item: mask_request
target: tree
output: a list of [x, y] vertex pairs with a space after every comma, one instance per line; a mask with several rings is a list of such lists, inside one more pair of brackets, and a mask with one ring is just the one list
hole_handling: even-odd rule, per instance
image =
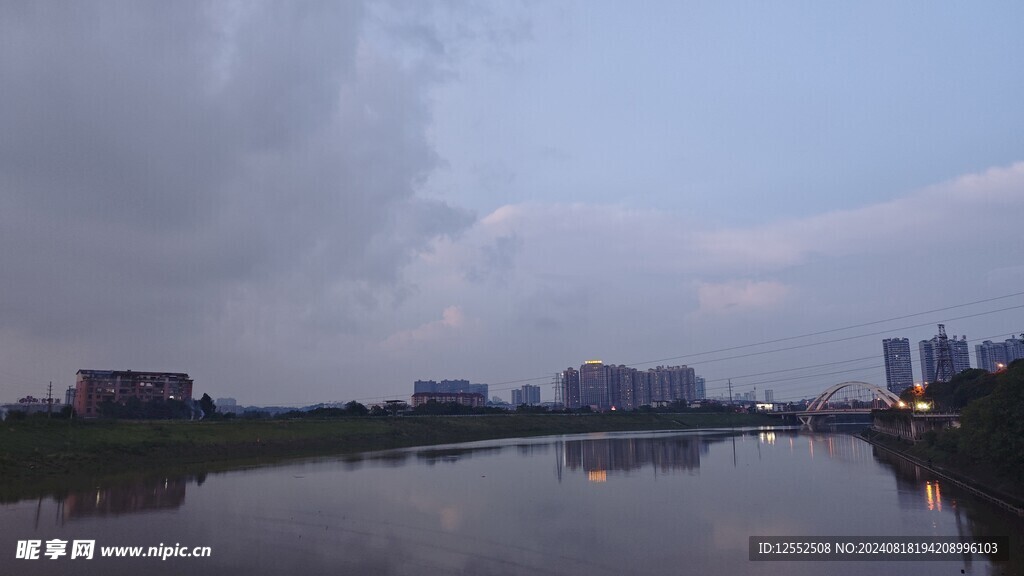
[[210, 418], [214, 417], [216, 413], [216, 408], [215, 404], [212, 399], [208, 394], [204, 393], [199, 402], [201, 408], [204, 413], [205, 417]]
[[353, 400], [345, 404], [345, 410], [348, 414], [356, 416], [364, 416], [369, 413], [369, 409], [364, 405], [358, 402]]
[[936, 382], [929, 385], [925, 391], [925, 397], [933, 401], [937, 409], [956, 411], [960, 410], [975, 400], [989, 395], [995, 388], [995, 375], [979, 369], [967, 369], [954, 376], [949, 382]]
[[960, 434], [961, 440], [960, 451], [979, 461], [991, 462], [1003, 473], [1018, 482], [1024, 482], [1024, 361], [1012, 363], [1008, 369], [995, 375], [995, 386], [991, 394], [973, 401], [962, 411]]

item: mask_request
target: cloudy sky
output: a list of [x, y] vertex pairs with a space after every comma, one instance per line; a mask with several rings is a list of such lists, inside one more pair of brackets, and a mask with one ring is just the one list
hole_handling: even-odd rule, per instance
[[1017, 2], [453, 2], [4, 2], [0, 3], [0, 402], [71, 385], [78, 368], [184, 371], [195, 377], [195, 395], [234, 396], [243, 404], [287, 404], [408, 397], [415, 379], [462, 378], [490, 384], [496, 396], [525, 381], [547, 386], [553, 373], [591, 358], [645, 368], [662, 363], [693, 365], [715, 396], [732, 377], [735, 391], [772, 388], [777, 398], [802, 398], [844, 379], [884, 384], [880, 339], [894, 335], [923, 340], [944, 320], [950, 334], [1001, 340], [1024, 329], [1024, 74], [1024, 5]]

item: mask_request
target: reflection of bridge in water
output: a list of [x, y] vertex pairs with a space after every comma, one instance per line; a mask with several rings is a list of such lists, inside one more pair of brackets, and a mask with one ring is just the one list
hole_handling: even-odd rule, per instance
[[778, 413], [784, 417], [796, 417], [804, 427], [814, 430], [822, 425], [830, 419], [834, 420], [840, 416], [859, 415], [869, 415], [873, 409], [888, 408], [899, 402], [899, 397], [891, 391], [869, 383], [858, 381], [848, 381], [831, 386], [810, 403], [805, 410]]

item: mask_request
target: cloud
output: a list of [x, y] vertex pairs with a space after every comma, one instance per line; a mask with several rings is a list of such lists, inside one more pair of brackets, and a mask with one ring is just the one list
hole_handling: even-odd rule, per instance
[[895, 249], [922, 252], [933, 251], [942, 246], [949, 247], [968, 240], [964, 232], [983, 230], [990, 237], [1011, 236], [1018, 225], [1012, 215], [1024, 212], [1024, 161], [1005, 167], [997, 167], [922, 189], [892, 200], [849, 210], [835, 211], [800, 219], [789, 219], [751, 227], [701, 231], [693, 239], [706, 258], [735, 268], [776, 269], [802, 264], [810, 259], [869, 253], [883, 253]]
[[733, 281], [724, 283], [699, 283], [697, 289], [699, 306], [698, 313], [712, 314], [721, 313], [746, 313], [757, 310], [768, 310], [778, 307], [787, 297], [791, 291], [790, 287], [775, 281]]
[[412, 329], [400, 331], [390, 335], [381, 343], [384, 349], [396, 352], [401, 352], [406, 348], [412, 345], [417, 345], [425, 343], [430, 344], [446, 338], [460, 331], [466, 324], [466, 317], [460, 307], [452, 305], [443, 309], [440, 319], [422, 324]]
[[[739, 228], [715, 228], [690, 214], [617, 205], [530, 203], [504, 205], [481, 217], [457, 239], [441, 238], [408, 269], [418, 280], [417, 301], [439, 307], [452, 300], [479, 322], [480, 334], [450, 356], [508, 379], [538, 375], [522, 370], [522, 358], [530, 358], [531, 365], [563, 367], [593, 356], [621, 362], [646, 360], [736, 344], [739, 333], [753, 341], [890, 316], [1006, 292], [1007, 281], [1020, 276], [1015, 262], [1021, 259], [1017, 215], [1024, 212], [1024, 164], [1014, 164], [932, 186], [883, 203]], [[465, 270], [489, 270], [497, 248], [514, 237], [515, 250], [501, 251], [501, 279], [465, 274]]]
[[[343, 335], [378, 334], [374, 315], [416, 292], [403, 270], [437, 238], [458, 236], [475, 220], [470, 211], [418, 195], [422, 182], [442, 163], [427, 135], [432, 119], [428, 92], [441, 80], [450, 57], [423, 50], [422, 37], [435, 22], [429, 19], [414, 30], [385, 28], [374, 13], [390, 6], [355, 2], [268, 2], [215, 4], [158, 2], [77, 4], [66, 10], [52, 5], [4, 4], [0, 9], [0, 84], [5, 86], [0, 118], [0, 278], [0, 348], [28, 338], [65, 347], [48, 349], [65, 377], [78, 366], [172, 367], [234, 379], [228, 358], [252, 367], [243, 382], [259, 375], [253, 356], [282, 365]], [[417, 18], [415, 11], [397, 9], [409, 23]]]

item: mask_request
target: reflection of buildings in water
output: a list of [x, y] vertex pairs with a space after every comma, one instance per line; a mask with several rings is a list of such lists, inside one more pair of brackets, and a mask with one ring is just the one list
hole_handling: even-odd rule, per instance
[[872, 452], [870, 444], [854, 436], [839, 434], [819, 434], [802, 432], [801, 435], [805, 437], [808, 444], [808, 448], [811, 458], [818, 456], [825, 456], [830, 459], [834, 459], [854, 463], [866, 463], [872, 461]]
[[701, 452], [707, 453], [707, 444], [698, 437], [677, 436], [669, 438], [622, 438], [566, 441], [561, 452], [565, 468], [572, 470], [582, 470], [586, 472], [590, 481], [605, 482], [609, 471], [627, 471], [638, 470], [649, 465], [659, 471], [666, 472], [674, 470], [694, 470], [699, 468]]
[[528, 444], [520, 444], [516, 446], [518, 453], [522, 456], [531, 456], [545, 454], [550, 450], [550, 444], [544, 443], [532, 443]]
[[[958, 536], [962, 542], [983, 542], [995, 537], [1009, 536], [1009, 550], [1024, 550], [1024, 519], [1001, 509], [992, 504], [960, 491], [956, 486], [938, 479], [916, 464], [883, 450], [873, 447], [876, 461], [893, 470], [897, 489], [897, 496], [900, 506], [910, 509], [926, 509], [937, 513], [944, 511], [955, 515]], [[1024, 556], [1011, 553], [1009, 562], [999, 565], [999, 574], [1024, 574]], [[971, 556], [964, 556], [965, 565], [971, 565]]]
[[897, 496], [900, 506], [909, 509], [917, 509], [921, 507], [922, 499], [927, 504], [924, 488], [925, 483], [932, 480], [931, 475], [916, 464], [872, 446], [874, 459], [885, 466], [894, 470], [894, 477], [896, 482]]
[[187, 482], [192, 478], [163, 478], [137, 483], [97, 488], [95, 490], [71, 492], [65, 497], [63, 505], [63, 518], [68, 519], [79, 517], [118, 515], [152, 510], [169, 509], [176, 509], [184, 503]]

